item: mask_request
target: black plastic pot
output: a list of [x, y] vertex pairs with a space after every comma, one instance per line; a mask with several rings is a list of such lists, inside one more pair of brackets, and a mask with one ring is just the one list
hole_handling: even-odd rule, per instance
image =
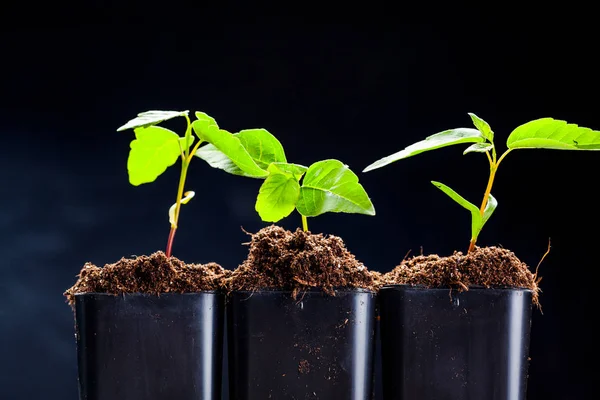
[[532, 293], [526, 289], [507, 289], [473, 288], [462, 292], [446, 289], [430, 289], [400, 285], [381, 288], [379, 297], [380, 303], [383, 395], [386, 400], [402, 399], [455, 400], [524, 400], [526, 396], [528, 361], [531, 323]]
[[216, 400], [221, 398], [221, 384], [224, 307], [224, 295], [214, 292], [154, 295], [138, 294], [115, 295], [93, 293], [76, 295], [76, 331], [78, 358], [80, 399], [85, 400]]
[[328, 295], [317, 289], [302, 293], [294, 300], [289, 291], [232, 292], [228, 305], [228, 341], [230, 398], [235, 400], [296, 399], [307, 399], [366, 400], [372, 398], [373, 381], [375, 313], [376, 297], [373, 292], [357, 289], [337, 290], [335, 296]]

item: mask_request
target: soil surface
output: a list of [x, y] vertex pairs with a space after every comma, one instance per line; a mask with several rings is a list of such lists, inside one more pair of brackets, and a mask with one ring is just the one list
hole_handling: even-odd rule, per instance
[[450, 287], [459, 290], [467, 290], [472, 286], [525, 288], [533, 291], [533, 303], [539, 307], [539, 280], [536, 274], [530, 271], [528, 266], [517, 258], [514, 253], [506, 249], [492, 246], [493, 247], [477, 247], [470, 253], [465, 255], [461, 252], [455, 252], [452, 256], [441, 257], [437, 255], [421, 255], [405, 259], [393, 270], [383, 275], [382, 284], [398, 284], [421, 285], [428, 287]]
[[78, 293], [107, 293], [111, 294], [136, 293], [161, 294], [173, 292], [180, 293], [186, 293], [220, 289], [221, 279], [231, 273], [215, 263], [201, 264], [187, 264], [174, 257], [167, 258], [164, 252], [159, 251], [147, 256], [138, 256], [134, 258], [123, 258], [114, 264], [108, 264], [101, 268], [91, 263], [86, 263], [83, 267], [75, 284], [64, 293], [70, 305], [74, 306], [74, 295]]
[[240, 290], [280, 289], [292, 291], [292, 295], [295, 299], [299, 292], [312, 288], [319, 288], [330, 295], [335, 295], [335, 289], [344, 288], [360, 288], [376, 291], [380, 283], [381, 273], [370, 271], [347, 250], [341, 238], [332, 235], [314, 234], [298, 229], [293, 233], [273, 224], [251, 235], [248, 257], [230, 276], [224, 279], [224, 286], [227, 291]]

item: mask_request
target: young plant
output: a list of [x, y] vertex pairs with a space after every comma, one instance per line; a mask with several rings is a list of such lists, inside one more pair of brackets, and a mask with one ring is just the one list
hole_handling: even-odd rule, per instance
[[380, 168], [398, 160], [406, 158], [428, 151], [452, 145], [467, 143], [474, 143], [462, 153], [485, 153], [489, 162], [489, 177], [482, 201], [479, 207], [466, 200], [449, 187], [439, 182], [432, 181], [432, 183], [460, 205], [470, 211], [472, 220], [471, 229], [471, 237], [468, 252], [473, 251], [479, 235], [483, 227], [499, 204], [491, 194], [493, 185], [499, 165], [511, 151], [519, 149], [591, 150], [600, 150], [600, 132], [563, 121], [550, 118], [543, 118], [534, 120], [519, 126], [511, 132], [507, 140], [507, 150], [498, 158], [494, 141], [494, 133], [487, 122], [472, 113], [469, 113], [475, 128], [460, 128], [447, 130], [430, 136], [425, 139], [407, 147], [403, 150], [381, 159], [366, 167], [362, 172], [366, 172]]
[[[194, 191], [185, 191], [185, 185], [188, 169], [192, 159], [198, 150], [208, 145], [226, 155], [228, 168], [234, 168], [242, 174], [246, 174], [258, 177], [266, 177], [268, 173], [259, 167], [242, 145], [240, 139], [227, 131], [220, 129], [213, 118], [202, 112], [195, 112], [196, 119], [192, 122], [187, 111], [149, 111], [142, 113], [116, 130], [119, 131], [133, 129], [135, 133], [135, 138], [130, 144], [130, 149], [127, 166], [130, 183], [135, 186], [155, 181], [169, 167], [175, 164], [178, 158], [181, 159], [181, 170], [175, 203], [169, 208], [169, 220], [171, 227], [166, 248], [167, 257], [171, 256], [173, 243], [178, 224], [181, 206], [189, 201], [194, 195]], [[178, 117], [184, 117], [188, 123], [183, 137], [165, 127], [156, 126], [160, 123]], [[197, 142], [192, 133], [192, 129], [197, 137]]]
[[239, 140], [244, 150], [260, 169], [260, 174], [241, 169], [222, 149], [210, 144], [198, 149], [196, 155], [215, 167], [235, 175], [264, 179], [258, 194], [255, 208], [262, 220], [266, 222], [277, 222], [296, 210], [301, 214], [303, 230], [308, 231], [308, 217], [312, 217], [328, 212], [339, 212], [375, 215], [374, 207], [365, 190], [358, 181], [358, 176], [339, 160], [330, 159], [317, 162], [308, 167], [292, 163], [288, 163], [281, 143], [265, 129], [250, 129], [231, 135]]

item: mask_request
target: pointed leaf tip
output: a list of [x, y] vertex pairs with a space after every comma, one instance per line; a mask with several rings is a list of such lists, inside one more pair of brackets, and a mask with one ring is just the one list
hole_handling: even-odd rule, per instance
[[481, 133], [485, 138], [491, 142], [493, 142], [494, 137], [494, 133], [491, 128], [489, 124], [484, 120], [479, 117], [473, 113], [468, 113], [468, 114], [471, 118], [474, 125]]
[[117, 132], [140, 127], [146, 127], [158, 124], [159, 123], [176, 117], [189, 115], [189, 110], [181, 111], [166, 111], [153, 110], [139, 113], [137, 117], [132, 119], [122, 126], [117, 129]]
[[484, 142], [486, 139], [479, 130], [470, 128], [457, 128], [444, 131], [430, 136], [423, 140], [413, 144], [400, 151], [381, 159], [366, 167], [362, 172], [368, 172], [372, 170], [380, 168], [396, 161], [416, 155], [424, 152], [462, 143], [471, 143]]

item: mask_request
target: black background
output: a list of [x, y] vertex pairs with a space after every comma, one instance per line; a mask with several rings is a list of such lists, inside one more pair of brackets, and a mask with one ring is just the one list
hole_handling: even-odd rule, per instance
[[[127, 181], [126, 160], [132, 133], [114, 130], [139, 112], [154, 109], [205, 111], [228, 131], [263, 126], [280, 139], [290, 161], [306, 165], [325, 158], [339, 158], [357, 172], [376, 208], [377, 216], [330, 214], [308, 220], [312, 231], [341, 235], [350, 250], [371, 269], [388, 272], [410, 251], [447, 255], [467, 248], [470, 231], [469, 214], [428, 183], [433, 180], [444, 182], [475, 203], [479, 202], [487, 181], [487, 162], [482, 154], [462, 155], [463, 145], [414, 157], [366, 174], [359, 172], [372, 162], [438, 131], [472, 124], [466, 112], [474, 112], [492, 124], [500, 152], [511, 129], [532, 119], [549, 116], [600, 130], [598, 64], [595, 57], [597, 36], [594, 26], [541, 18], [510, 22], [475, 16], [459, 22], [405, 23], [399, 19], [375, 20], [366, 17], [353, 23], [302, 23], [302, 19], [221, 19], [179, 10], [177, 26], [161, 24], [161, 8], [152, 8], [152, 13], [92, 8], [76, 10], [90, 19], [65, 18], [4, 28], [1, 39], [0, 118], [1, 231], [0, 252], [0, 399], [77, 399], [77, 382], [73, 316], [62, 295], [86, 260], [102, 265], [133, 254], [148, 254], [164, 248], [169, 230], [167, 211], [175, 197], [179, 169], [171, 168], [154, 183], [133, 188]], [[595, 315], [592, 273], [596, 267], [599, 152], [524, 150], [511, 153], [500, 167], [494, 191], [500, 205], [482, 232], [479, 244], [508, 247], [534, 269], [552, 239], [552, 251], [540, 267], [543, 312], [534, 311], [528, 399], [592, 399], [596, 367], [584, 365], [594, 347], [592, 323]], [[215, 261], [232, 270], [247, 256], [245, 229], [254, 232], [264, 226], [253, 208], [260, 181], [232, 176], [196, 160], [191, 165], [187, 187], [198, 195], [184, 207], [173, 254], [187, 262]], [[300, 217], [294, 213], [279, 224], [292, 230], [300, 225]], [[166, 125], [181, 132], [183, 119]], [[129, 17], [112, 21], [110, 15]]]

